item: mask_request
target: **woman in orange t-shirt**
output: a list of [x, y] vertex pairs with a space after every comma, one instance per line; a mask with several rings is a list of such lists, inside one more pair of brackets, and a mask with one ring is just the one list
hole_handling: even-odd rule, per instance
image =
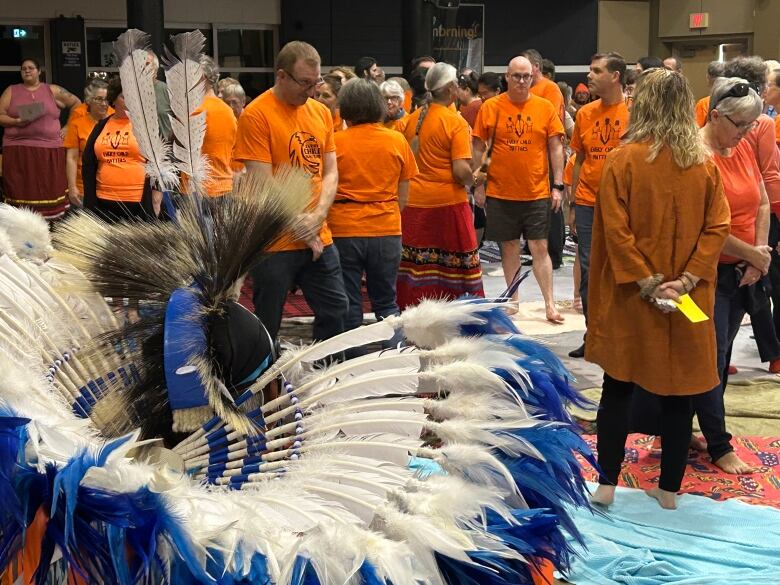
[[85, 145], [82, 167], [84, 190], [84, 207], [109, 222], [114, 222], [134, 218], [150, 219], [156, 216], [162, 197], [161, 192], [153, 191], [144, 171], [145, 160], [141, 155], [125, 105], [120, 77], [116, 76], [109, 81], [107, 92], [107, 102], [115, 109], [115, 113], [96, 124]]
[[733, 343], [745, 313], [757, 308], [753, 306], [759, 297], [754, 291], [769, 270], [771, 248], [767, 245], [769, 222], [769, 202], [753, 149], [743, 137], [755, 127], [763, 105], [761, 98], [745, 80], [737, 78], [719, 78], [713, 84], [708, 118], [702, 133], [705, 142], [713, 152], [713, 159], [719, 169], [731, 214], [731, 233], [727, 239], [719, 262], [714, 314], [717, 348], [717, 364], [721, 384], [706, 394], [695, 397], [694, 405], [712, 462], [728, 473], [750, 473], [751, 467], [737, 456], [731, 444], [731, 436], [725, 427], [724, 392], [728, 379], [728, 367]]
[[339, 181], [336, 197], [327, 218], [339, 254], [348, 307], [345, 329], [360, 327], [363, 317], [361, 279], [364, 274], [372, 310], [378, 320], [399, 313], [396, 297], [396, 279], [401, 256], [401, 212], [408, 197], [409, 181], [417, 172], [417, 166], [409, 145], [401, 133], [385, 128], [381, 123], [385, 113], [384, 101], [377, 85], [369, 80], [357, 79], [343, 86], [339, 99], [340, 109], [348, 126], [346, 130], [335, 135]]
[[431, 103], [414, 112], [408, 119], [404, 134], [413, 146], [418, 145], [416, 155], [420, 173], [411, 180], [409, 203], [402, 213], [402, 256], [398, 279], [398, 304], [402, 309], [416, 304], [424, 298], [443, 298], [454, 299], [463, 295], [484, 296], [477, 242], [466, 188], [474, 183], [470, 168], [471, 143], [468, 123], [457, 113], [450, 109], [457, 96], [457, 73], [453, 67], [445, 63], [436, 63], [427, 73], [425, 83], [432, 96]]
[[334, 133], [344, 130], [346, 126], [340, 114], [338, 106], [338, 98], [342, 85], [341, 77], [337, 75], [326, 75], [323, 79], [323, 83], [316, 88], [316, 92], [315, 99], [327, 107], [331, 113], [333, 120], [333, 129]]
[[68, 194], [71, 204], [77, 207], [81, 207], [83, 198], [82, 157], [87, 141], [95, 125], [110, 114], [107, 99], [107, 83], [100, 79], [93, 79], [84, 91], [86, 113], [79, 116], [72, 115], [67, 126], [67, 132], [62, 144], [67, 149], [66, 160], [66, 173], [68, 181]]
[[400, 84], [394, 81], [390, 80], [382, 83], [379, 87], [382, 97], [386, 106], [386, 113], [384, 117], [384, 126], [389, 129], [396, 130], [403, 134], [408, 115], [404, 108], [404, 91]]

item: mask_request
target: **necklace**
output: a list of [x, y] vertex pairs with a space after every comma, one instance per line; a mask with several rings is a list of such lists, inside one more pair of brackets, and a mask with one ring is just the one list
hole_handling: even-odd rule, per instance
[[36, 101], [36, 94], [35, 92], [39, 89], [41, 85], [40, 82], [33, 88], [27, 87], [24, 88], [30, 93], [32, 101]]

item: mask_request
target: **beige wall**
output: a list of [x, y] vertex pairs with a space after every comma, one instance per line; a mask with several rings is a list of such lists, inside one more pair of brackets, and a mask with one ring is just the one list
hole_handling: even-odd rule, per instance
[[[215, 23], [238, 24], [277, 24], [281, 23], [280, 10], [280, 0], [165, 0], [165, 18], [167, 23]], [[0, 19], [12, 20], [17, 19], [48, 19], [63, 15], [69, 17], [80, 15], [87, 20], [101, 20], [124, 21], [126, 17], [126, 2], [122, 0], [62, 0], [35, 0], [23, 2], [14, 2], [10, 0], [0, 2]]]
[[650, 28], [650, 4], [646, 1], [601, 0], [599, 4], [598, 37], [598, 52], [617, 51], [629, 62], [633, 62], [646, 55], [648, 51]]
[[[659, 38], [676, 37], [694, 37], [706, 35], [753, 33], [754, 9], [757, 0], [659, 0], [659, 27], [658, 34]], [[692, 31], [689, 27], [689, 15], [693, 12], [709, 12], [709, 27], [705, 29]], [[778, 4], [777, 0], [765, 0], [769, 3]]]
[[780, 59], [780, 0], [756, 0], [755, 5], [754, 37], [753, 44], [753, 51], [766, 59]]

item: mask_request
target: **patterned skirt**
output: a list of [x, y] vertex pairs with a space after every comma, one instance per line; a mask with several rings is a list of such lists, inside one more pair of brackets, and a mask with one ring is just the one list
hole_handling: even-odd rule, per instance
[[18, 207], [26, 207], [41, 214], [45, 219], [54, 220], [61, 218], [70, 206], [67, 196], [67, 181], [65, 168], [66, 152], [64, 148], [51, 148], [15, 145], [4, 145], [3, 150], [3, 185], [6, 203]]
[[433, 208], [406, 207], [402, 213], [402, 255], [397, 281], [397, 294], [398, 304], [401, 309], [415, 305], [424, 298], [455, 299], [463, 295], [484, 296], [480, 263], [472, 213], [468, 202]]

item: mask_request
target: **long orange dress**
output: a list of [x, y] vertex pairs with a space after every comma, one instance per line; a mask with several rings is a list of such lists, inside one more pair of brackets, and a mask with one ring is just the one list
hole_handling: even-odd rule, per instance
[[[593, 229], [590, 272], [588, 333], [586, 341], [586, 359], [599, 365], [614, 379], [634, 383], [657, 395], [694, 395], [710, 390], [719, 383], [713, 315], [718, 258], [730, 228], [730, 213], [718, 170], [712, 161], [686, 169], [678, 168], [669, 149], [664, 148], [653, 162], [648, 162], [649, 144], [628, 144], [615, 149], [607, 159], [596, 204]], [[640, 298], [636, 281], [661, 272], [669, 281], [680, 275], [684, 270], [702, 278], [690, 296], [711, 319], [694, 325], [678, 312], [665, 314]]]

